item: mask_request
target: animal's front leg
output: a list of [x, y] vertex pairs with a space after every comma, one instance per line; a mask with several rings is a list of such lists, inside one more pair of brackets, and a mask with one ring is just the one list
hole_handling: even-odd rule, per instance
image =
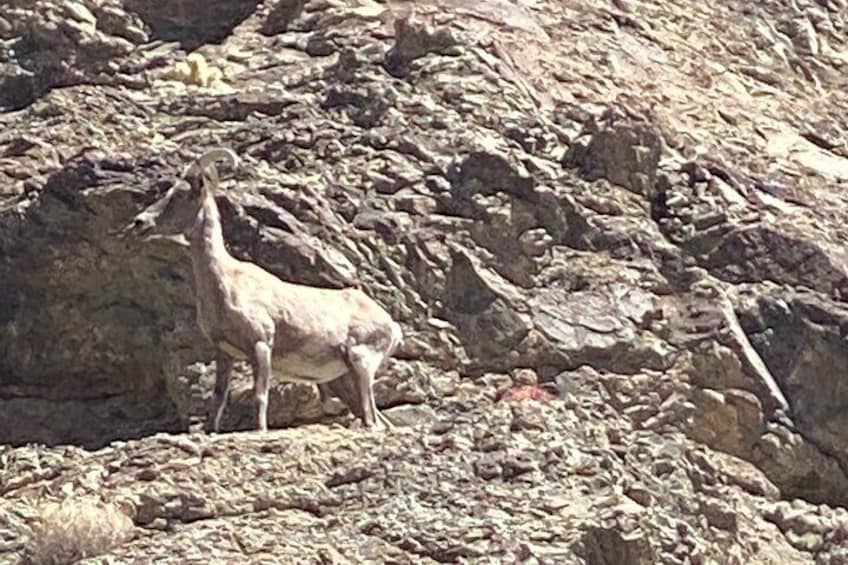
[[226, 353], [219, 349], [216, 352], [216, 381], [214, 390], [212, 411], [210, 415], [212, 421], [207, 423], [207, 428], [211, 428], [217, 434], [220, 430], [220, 425], [222, 417], [228, 398], [233, 366], [233, 359]]
[[267, 431], [267, 417], [268, 397], [271, 373], [271, 359], [272, 349], [270, 345], [264, 342], [257, 342], [254, 348], [254, 357], [252, 362], [254, 375], [254, 388], [255, 402], [257, 426], [260, 431]]

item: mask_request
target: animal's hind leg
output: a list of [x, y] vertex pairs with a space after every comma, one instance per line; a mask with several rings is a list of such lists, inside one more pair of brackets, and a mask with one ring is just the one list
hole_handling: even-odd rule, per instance
[[363, 414], [362, 419], [365, 426], [370, 427], [374, 426], [381, 427], [386, 426], [386, 419], [380, 416], [376, 406], [373, 391], [373, 382], [377, 372], [383, 363], [385, 355], [367, 345], [354, 345], [348, 349], [347, 362], [354, 376], [359, 393], [360, 406]]
[[216, 353], [216, 381], [213, 396], [213, 403], [212, 410], [207, 421], [207, 430], [211, 430], [217, 433], [220, 431], [220, 425], [223, 414], [228, 398], [233, 366], [233, 359], [225, 352], [218, 350]]
[[[371, 385], [373, 388], [373, 382], [377, 374], [381, 373], [389, 363], [389, 359], [395, 352], [401, 344], [403, 339], [402, 327], [394, 321], [389, 327], [388, 335], [389, 333], [388, 346], [382, 352], [382, 357], [371, 379]], [[381, 422], [384, 427], [393, 428], [394, 424], [380, 411], [377, 409], [373, 394], [372, 397], [373, 408], [377, 418]]]
[[[388, 364], [389, 358], [391, 354], [395, 349], [397, 344], [393, 341], [388, 352], [383, 354], [383, 357], [374, 375], [371, 380], [371, 385], [373, 390], [373, 383], [376, 378], [376, 375], [381, 373]], [[372, 399], [373, 407], [377, 420], [383, 427], [390, 428], [395, 428], [394, 424], [377, 408], [373, 392], [372, 394]]]

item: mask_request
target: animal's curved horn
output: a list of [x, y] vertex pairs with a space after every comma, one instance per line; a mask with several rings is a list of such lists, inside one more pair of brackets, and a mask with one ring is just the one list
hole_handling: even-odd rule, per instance
[[212, 191], [217, 190], [219, 179], [218, 172], [215, 163], [219, 161], [226, 161], [234, 169], [239, 165], [239, 158], [235, 152], [228, 148], [214, 148], [207, 151], [193, 161], [186, 170], [184, 176], [191, 174], [199, 174], [203, 176], [204, 180], [208, 181], [207, 187]]
[[195, 163], [200, 169], [205, 169], [210, 165], [219, 161], [226, 161], [232, 168], [236, 168], [239, 163], [239, 157], [234, 151], [228, 148], [214, 148], [209, 150], [196, 159]]
[[212, 165], [219, 161], [226, 161], [232, 168], [236, 168], [239, 163], [239, 158], [235, 152], [228, 148], [214, 148], [207, 151], [193, 161], [185, 171], [184, 176], [191, 174], [201, 174]]

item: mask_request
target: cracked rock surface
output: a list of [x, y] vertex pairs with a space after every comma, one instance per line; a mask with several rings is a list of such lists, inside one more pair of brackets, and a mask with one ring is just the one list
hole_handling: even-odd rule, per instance
[[[43, 504], [97, 497], [132, 518], [131, 535], [86, 562], [235, 563], [239, 562], [848, 563], [848, 400], [846, 227], [848, 22], [845, 1], [748, 2], [431, 0], [109, 1], [0, 1], [0, 563], [26, 558]], [[217, 144], [234, 148], [245, 164], [217, 195], [229, 250], [290, 281], [333, 288], [359, 286], [385, 306], [404, 328], [405, 344], [375, 386], [377, 403], [399, 426], [389, 433], [361, 430], [336, 403], [324, 407], [311, 386], [272, 383], [267, 436], [244, 431], [252, 427], [251, 371], [239, 366], [222, 435], [201, 434], [214, 378], [213, 354], [196, 327], [191, 270], [184, 250], [172, 242], [119, 240], [116, 231], [172, 184], [188, 159]]]

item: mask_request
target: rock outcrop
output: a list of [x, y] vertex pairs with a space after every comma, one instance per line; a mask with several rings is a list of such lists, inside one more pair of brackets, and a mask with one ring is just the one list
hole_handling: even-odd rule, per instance
[[[116, 503], [133, 518], [134, 539], [103, 552], [118, 562], [142, 556], [160, 562], [276, 560], [428, 562], [497, 561], [612, 563], [848, 563], [848, 473], [844, 336], [848, 325], [844, 182], [848, 175], [845, 75], [848, 59], [844, 2], [697, 3], [635, 0], [589, 3], [430, 0], [426, 2], [351, 0], [174, 2], [11, 0], [0, 3], [0, 442], [0, 557], [26, 557], [39, 503], [95, 495]], [[188, 158], [219, 143], [238, 151], [245, 165], [217, 196], [231, 253], [259, 264], [286, 280], [327, 287], [359, 286], [389, 309], [408, 337], [376, 388], [378, 403], [400, 426], [388, 436], [356, 429], [338, 405], [323, 408], [312, 386], [273, 384], [269, 413], [271, 435], [239, 433], [252, 425], [249, 370], [239, 367], [222, 437], [199, 434], [215, 376], [211, 353], [196, 326], [191, 273], [184, 250], [172, 242], [120, 240], [115, 232], [172, 184]]]

